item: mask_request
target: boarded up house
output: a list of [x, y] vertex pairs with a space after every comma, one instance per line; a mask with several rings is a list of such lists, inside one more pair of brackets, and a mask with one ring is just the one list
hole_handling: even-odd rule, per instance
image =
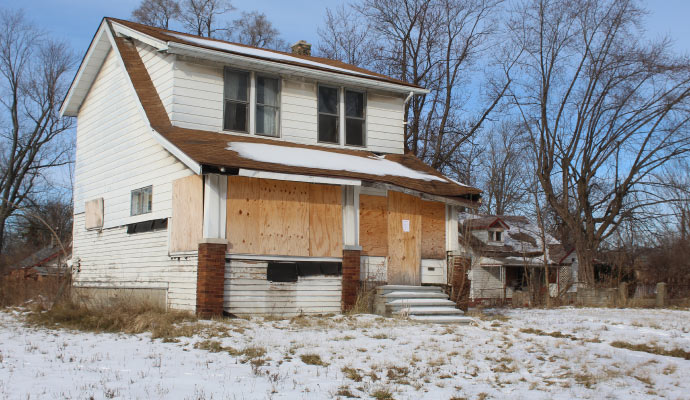
[[98, 29], [60, 111], [78, 119], [74, 203], [74, 286], [84, 291], [123, 289], [144, 291], [162, 299], [169, 308], [195, 310], [202, 314], [284, 314], [336, 312], [353, 304], [360, 277], [375, 274], [390, 284], [445, 283], [446, 255], [457, 248], [457, 206], [475, 207], [481, 191], [451, 180], [404, 151], [404, 108], [413, 95], [428, 93], [425, 89], [347, 64], [310, 56], [303, 46], [291, 54], [260, 49], [146, 26], [127, 21], [105, 18]]
[[557, 293], [575, 289], [577, 280], [577, 256], [572, 250], [566, 250], [560, 242], [547, 233], [542, 233], [538, 226], [523, 216], [472, 215], [463, 213], [460, 216], [460, 247], [466, 253], [472, 255], [471, 268], [468, 274], [470, 281], [470, 298], [473, 303], [499, 303], [512, 300], [515, 291], [526, 291], [529, 285], [533, 285], [537, 290], [546, 291], [544, 272], [547, 265], [549, 270], [549, 292], [553, 298]]

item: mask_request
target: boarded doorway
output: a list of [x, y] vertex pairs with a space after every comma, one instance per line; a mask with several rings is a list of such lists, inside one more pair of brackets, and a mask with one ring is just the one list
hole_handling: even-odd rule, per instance
[[413, 196], [393, 191], [388, 191], [388, 270], [388, 284], [411, 285], [421, 285], [420, 275], [421, 261], [421, 235], [422, 231], [421, 214], [421, 200]]

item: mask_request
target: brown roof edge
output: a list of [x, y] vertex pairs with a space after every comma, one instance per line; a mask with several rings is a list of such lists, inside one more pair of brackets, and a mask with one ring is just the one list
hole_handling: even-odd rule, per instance
[[[291, 65], [362, 78], [382, 81], [418, 89], [425, 89], [420, 86], [372, 71], [339, 61], [320, 57], [301, 55], [245, 45], [237, 43], [199, 36], [181, 32], [154, 27], [130, 21], [109, 17], [104, 18], [109, 21], [113, 21], [152, 37], [167, 42], [174, 42], [211, 50], [240, 55], [252, 58], [276, 62]], [[202, 45], [176, 37], [170, 34], [188, 36], [186, 37], [208, 40], [220, 43], [226, 43], [250, 49], [256, 49], [282, 55], [287, 55], [292, 57], [309, 61], [316, 62], [351, 71], [351, 73], [340, 71], [335, 71], [331, 69], [317, 66], [284, 60], [277, 60], [244, 53], [235, 52]], [[361, 74], [366, 74], [370, 76], [359, 75]]]
[[473, 187], [459, 185], [450, 181], [440, 173], [412, 155], [386, 154], [386, 159], [403, 165], [414, 170], [443, 178], [444, 181], [433, 180], [427, 181], [396, 176], [388, 176], [302, 167], [296, 167], [274, 163], [260, 162], [242, 157], [235, 153], [226, 149], [229, 142], [245, 142], [262, 143], [285, 147], [301, 148], [366, 157], [377, 157], [374, 153], [362, 150], [325, 148], [320, 146], [307, 145], [250, 136], [233, 135], [209, 131], [190, 129], [173, 126], [147, 70], [133, 42], [122, 37], [116, 37], [115, 41], [129, 77], [152, 128], [188, 157], [201, 165], [220, 167], [253, 169], [273, 172], [358, 179], [368, 181], [385, 183], [420, 192], [449, 198], [455, 200], [473, 203], [477, 201], [481, 190]]

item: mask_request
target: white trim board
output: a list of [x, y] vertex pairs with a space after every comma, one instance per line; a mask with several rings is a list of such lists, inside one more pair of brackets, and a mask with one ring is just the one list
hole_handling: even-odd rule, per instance
[[361, 181], [359, 180], [342, 178], [336, 178], [316, 176], [293, 174], [289, 174], [273, 172], [244, 169], [240, 169], [238, 175], [240, 176], [257, 178], [290, 181], [312, 183], [339, 185], [361, 186]]

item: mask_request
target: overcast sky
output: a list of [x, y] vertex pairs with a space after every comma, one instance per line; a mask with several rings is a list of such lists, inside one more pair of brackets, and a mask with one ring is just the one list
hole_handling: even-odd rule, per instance
[[[29, 17], [49, 31], [69, 41], [75, 50], [80, 56], [84, 54], [90, 41], [102, 18], [107, 16], [125, 19], [130, 19], [131, 11], [138, 6], [140, 0], [0, 0], [4, 7], [23, 7]], [[343, 2], [338, 0], [305, 0], [297, 1], [275, 0], [231, 0], [236, 9], [231, 18], [236, 18], [240, 11], [250, 11], [255, 10], [265, 13], [281, 32], [283, 38], [290, 44], [302, 39], [314, 44], [317, 40], [317, 26], [321, 24], [327, 7], [334, 7]], [[690, 0], [645, 0], [646, 6], [650, 12], [648, 19], [648, 34], [653, 37], [668, 35], [674, 40], [676, 49], [680, 52], [690, 54], [690, 25], [687, 21], [690, 11]]]

